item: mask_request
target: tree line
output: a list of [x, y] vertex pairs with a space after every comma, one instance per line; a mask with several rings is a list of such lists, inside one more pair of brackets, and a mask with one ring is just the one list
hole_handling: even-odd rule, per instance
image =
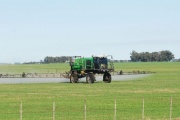
[[[139, 53], [133, 50], [130, 54], [130, 60], [114, 60], [114, 62], [131, 62], [129, 61], [136, 62], [156, 62], [169, 61], [173, 60], [175, 62], [180, 62], [180, 59], [176, 59], [175, 61], [174, 57], [174, 54], [168, 50], [161, 51], [157, 52], [151, 52], [153, 53], [147, 52], [141, 52]], [[57, 63], [62, 63], [67, 62], [69, 61], [69, 57], [68, 56], [64, 56], [56, 57], [46, 56], [44, 59], [39, 62], [26, 62], [22, 64], [42, 64]]]
[[65, 56], [57, 57], [52, 57], [48, 56], [43, 59], [45, 60], [41, 62], [46, 63], [63, 63], [68, 61], [69, 59], [70, 58]]
[[166, 61], [170, 61], [174, 59], [174, 55], [171, 51], [167, 50], [162, 50], [164, 51], [155, 52], [149, 53], [151, 52], [141, 52], [139, 53], [135, 51], [132, 51], [130, 58], [131, 58], [131, 61], [136, 62], [140, 62], [138, 61], [143, 62], [156, 62], [154, 61], [159, 62]]

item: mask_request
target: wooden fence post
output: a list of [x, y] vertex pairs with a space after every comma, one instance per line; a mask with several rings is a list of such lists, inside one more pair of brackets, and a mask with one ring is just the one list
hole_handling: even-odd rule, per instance
[[53, 102], [53, 120], [55, 120], [55, 102]]
[[143, 97], [143, 101], [142, 114], [142, 120], [144, 120], [144, 99]]
[[20, 120], [22, 120], [22, 100], [20, 103]]
[[170, 102], [170, 120], [172, 120], [172, 97], [171, 95]]
[[86, 120], [86, 99], [85, 99], [84, 112], [84, 120]]
[[114, 108], [114, 120], [116, 120], [116, 98], [114, 102], [115, 103]]

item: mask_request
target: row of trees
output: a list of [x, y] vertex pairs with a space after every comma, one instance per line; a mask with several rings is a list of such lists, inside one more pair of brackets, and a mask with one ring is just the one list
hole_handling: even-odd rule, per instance
[[[114, 62], [131, 62], [129, 61], [136, 62], [151, 62], [158, 61], [156, 62], [166, 61], [170, 61], [172, 60], [176, 62], [180, 62], [180, 59], [176, 59], [175, 61], [173, 53], [168, 50], [163, 50], [165, 51], [155, 52], [151, 52], [153, 53], [147, 52], [143, 52], [139, 53], [135, 51], [132, 51], [130, 58], [132, 60], [114, 60]], [[69, 57], [65, 56], [55, 57], [48, 56], [43, 59], [45, 60], [41, 60], [40, 62], [26, 62], [23, 64], [41, 64], [56, 63], [63, 63], [69, 61]]]
[[174, 55], [168, 50], [163, 50], [165, 51], [155, 52], [151, 52], [153, 53], [147, 52], [143, 52], [139, 53], [135, 51], [132, 51], [130, 58], [131, 58], [131, 61], [136, 62], [140, 61], [143, 62], [147, 62], [152, 61], [150, 62], [157, 61], [159, 62], [164, 61], [172, 61], [170, 60], [174, 59]]
[[48, 56], [44, 58], [44, 63], [63, 63], [69, 60], [69, 58], [64, 56], [58, 57], [50, 57]]
[[[151, 52], [141, 52], [139, 53], [135, 51], [132, 51], [130, 58], [131, 58], [131, 61], [136, 62], [155, 62], [153, 61], [159, 62], [166, 61], [170, 61], [174, 59], [174, 55], [171, 51], [167, 50], [162, 50], [164, 51], [155, 52], [149, 53]], [[57, 57], [52, 57], [48, 56], [43, 59], [45, 60], [40, 62], [43, 63], [63, 63], [69, 61], [69, 57], [65, 56]]]

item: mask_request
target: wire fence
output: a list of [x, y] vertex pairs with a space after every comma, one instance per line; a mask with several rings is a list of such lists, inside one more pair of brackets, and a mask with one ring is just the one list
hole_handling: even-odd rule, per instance
[[32, 101], [8, 102], [0, 102], [0, 119], [7, 120], [42, 120], [97, 120], [122, 120], [126, 119], [143, 120], [149, 119], [148, 120], [160, 119], [164, 120], [180, 120], [180, 99], [175, 97], [157, 97], [156, 99], [140, 98], [136, 98], [136, 100], [128, 99], [110, 99], [104, 100], [96, 99], [92, 100], [84, 99], [77, 99], [77, 101], [66, 100], [64, 101], [51, 101], [51, 102], [46, 100], [42, 101], [34, 100], [36, 101]]

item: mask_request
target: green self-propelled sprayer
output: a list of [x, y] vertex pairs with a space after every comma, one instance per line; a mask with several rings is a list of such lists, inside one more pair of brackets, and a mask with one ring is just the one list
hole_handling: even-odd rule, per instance
[[[105, 55], [101, 56], [97, 56], [87, 57], [89, 58], [78, 56], [70, 57], [70, 67], [71, 65], [70, 74], [70, 82], [73, 83], [77, 83], [80, 78], [82, 78], [86, 77], [86, 82], [90, 83], [94, 83], [95, 79], [95, 74], [103, 74], [103, 81], [107, 83], [110, 83], [111, 81], [111, 75], [110, 73], [114, 71], [114, 67], [112, 62], [111, 60], [113, 59], [111, 55], [105, 56]], [[108, 59], [109, 56], [112, 58]]]

